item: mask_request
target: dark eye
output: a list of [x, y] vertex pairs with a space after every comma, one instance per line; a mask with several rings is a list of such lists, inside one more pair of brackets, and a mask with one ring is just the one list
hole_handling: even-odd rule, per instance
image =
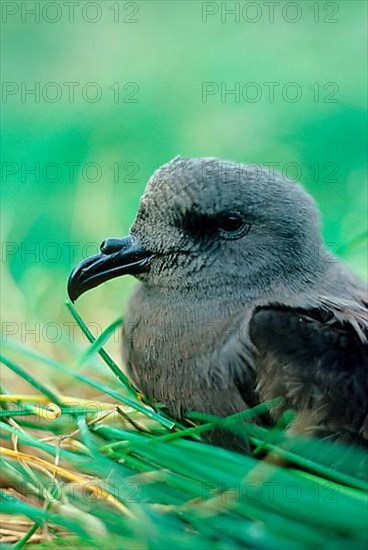
[[240, 214], [234, 213], [229, 213], [231, 214], [226, 214], [221, 217], [218, 222], [218, 230], [221, 236], [226, 239], [237, 239], [243, 236], [248, 232], [250, 228], [250, 224], [245, 221]]

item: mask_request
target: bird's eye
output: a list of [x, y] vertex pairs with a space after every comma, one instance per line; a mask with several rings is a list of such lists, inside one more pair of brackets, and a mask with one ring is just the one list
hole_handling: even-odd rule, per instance
[[226, 239], [237, 239], [245, 235], [249, 231], [250, 227], [249, 223], [244, 220], [240, 214], [234, 213], [229, 213], [231, 214], [226, 214], [221, 217], [218, 222], [218, 230], [221, 236]]

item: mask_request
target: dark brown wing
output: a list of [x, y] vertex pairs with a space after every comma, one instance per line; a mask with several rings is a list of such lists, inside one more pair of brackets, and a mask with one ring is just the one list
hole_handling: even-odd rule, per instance
[[279, 307], [258, 309], [253, 316], [250, 325], [250, 336], [257, 349], [259, 354], [256, 360], [256, 370], [258, 374], [258, 389], [261, 400], [266, 400], [279, 396], [285, 397], [283, 408], [292, 408], [299, 412], [299, 424], [295, 431], [305, 431], [334, 434], [338, 437], [368, 443], [368, 347], [350, 324], [338, 321], [330, 313], [317, 309], [303, 310]]

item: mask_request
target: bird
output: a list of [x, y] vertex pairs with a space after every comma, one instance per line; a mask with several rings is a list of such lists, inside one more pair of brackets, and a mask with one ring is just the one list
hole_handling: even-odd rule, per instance
[[[214, 158], [189, 158], [178, 156], [154, 171], [141, 198], [136, 217], [127, 237], [106, 239], [101, 245], [101, 253], [81, 262], [70, 275], [67, 292], [73, 302], [85, 292], [112, 278], [129, 274], [139, 279], [127, 309], [123, 327], [123, 360], [132, 385], [150, 400], [164, 403], [173, 417], [180, 419], [192, 411], [222, 417], [245, 411], [265, 401], [281, 397], [281, 402], [263, 421], [274, 423], [283, 411], [293, 409], [296, 415], [289, 432], [309, 437], [317, 436], [364, 445], [368, 443], [368, 329], [367, 285], [330, 252], [323, 242], [319, 210], [313, 198], [300, 184], [267, 168]], [[218, 429], [210, 437], [211, 443], [230, 448], [249, 448], [239, 437]]]

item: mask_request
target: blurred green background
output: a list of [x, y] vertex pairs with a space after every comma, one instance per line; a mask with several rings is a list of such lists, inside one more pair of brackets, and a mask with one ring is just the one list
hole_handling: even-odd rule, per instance
[[[239, 2], [161, 1], [115, 2], [106, 0], [98, 2], [74, 2], [74, 15], [66, 2], [59, 2], [59, 11], [48, 2], [3, 2], [2, 227], [3, 321], [19, 323], [60, 323], [69, 318], [64, 307], [67, 277], [73, 265], [88, 254], [93, 254], [104, 237], [125, 235], [133, 221], [139, 198], [152, 171], [174, 156], [216, 156], [241, 162], [274, 163], [281, 170], [289, 165], [289, 175], [300, 180], [317, 200], [323, 214], [325, 241], [363, 277], [367, 276], [366, 241], [354, 240], [367, 230], [366, 44], [366, 3], [362, 1], [324, 2], [283, 2], [275, 4], [273, 18], [266, 2]], [[77, 305], [87, 322], [108, 323], [122, 312], [134, 280], [124, 277], [83, 296]], [[270, 102], [268, 82], [276, 82], [274, 100]], [[203, 98], [203, 83], [210, 83], [213, 94]], [[20, 330], [13, 328], [14, 338], [23, 338]], [[239, 96], [224, 93], [238, 87]], [[35, 15], [26, 12], [39, 3]], [[302, 96], [293, 102], [296, 91]]]

